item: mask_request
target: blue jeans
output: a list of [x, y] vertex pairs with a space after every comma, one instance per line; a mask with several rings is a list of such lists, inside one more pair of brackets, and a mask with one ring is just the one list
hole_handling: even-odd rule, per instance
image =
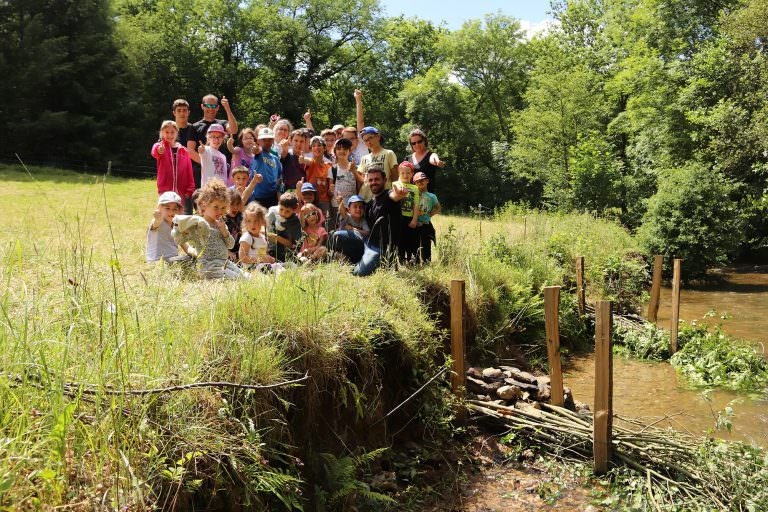
[[331, 237], [329, 245], [332, 250], [344, 254], [351, 262], [356, 264], [353, 275], [360, 276], [366, 276], [371, 274], [379, 267], [381, 256], [381, 250], [374, 245], [370, 244], [366, 241], [356, 232], [347, 230], [341, 230], [334, 233]]

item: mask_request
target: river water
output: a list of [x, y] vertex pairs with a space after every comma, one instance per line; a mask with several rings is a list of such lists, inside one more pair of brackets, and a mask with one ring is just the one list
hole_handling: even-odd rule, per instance
[[[615, 414], [639, 418], [649, 422], [660, 421], [660, 425], [666, 425], [698, 435], [707, 433], [727, 439], [746, 441], [768, 447], [768, 396], [754, 396], [714, 390], [705, 397], [701, 390], [689, 389], [669, 364], [630, 360], [615, 356], [613, 377], [614, 381], [613, 401]], [[700, 320], [713, 323], [721, 323], [726, 332], [758, 347], [768, 346], [768, 268], [743, 267], [722, 270], [717, 273], [722, 277], [722, 283], [682, 290], [681, 297], [680, 318], [687, 321]], [[571, 387], [575, 398], [592, 406], [594, 398], [594, 358], [590, 355], [571, 358], [565, 369], [565, 385]], [[670, 324], [671, 290], [665, 287], [662, 294], [658, 325], [668, 329]], [[716, 414], [728, 407], [733, 407], [732, 432], [714, 430]], [[705, 317], [711, 310], [717, 310], [716, 314]]]

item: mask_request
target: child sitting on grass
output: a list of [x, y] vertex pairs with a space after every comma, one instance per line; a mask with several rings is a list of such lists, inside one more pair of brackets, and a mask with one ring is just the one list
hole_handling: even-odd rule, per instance
[[319, 208], [312, 204], [307, 204], [302, 207], [300, 218], [305, 237], [299, 252], [298, 259], [303, 262], [311, 262], [318, 261], [326, 255], [327, 251], [325, 245], [328, 235], [327, 230], [323, 227], [324, 221], [323, 214]]
[[[167, 191], [160, 195], [147, 234], [146, 249], [146, 262], [153, 262], [161, 260], [172, 263], [189, 258], [184, 256], [179, 257], [178, 245], [171, 236], [174, 218], [182, 211], [182, 199], [178, 194], [172, 191]], [[184, 243], [181, 248], [187, 253], [192, 250]]]
[[285, 262], [287, 258], [293, 254], [297, 242], [301, 237], [302, 233], [300, 219], [296, 214], [299, 204], [298, 199], [294, 193], [283, 193], [278, 201], [277, 214], [275, 215], [274, 222], [268, 235], [270, 243], [274, 244], [274, 257], [279, 262]]
[[441, 212], [441, 206], [437, 197], [434, 193], [428, 192], [429, 179], [424, 172], [417, 172], [413, 179], [420, 192], [419, 214], [417, 225], [418, 250], [417, 255], [417, 262], [422, 263], [429, 263], [431, 260], [431, 245], [436, 242], [436, 233], [430, 219]]
[[268, 254], [268, 243], [263, 234], [267, 224], [266, 216], [268, 211], [256, 202], [252, 202], [246, 208], [243, 214], [243, 220], [242, 227], [243, 235], [240, 237], [239, 256], [241, 264], [248, 266], [249, 269], [254, 268], [259, 269], [266, 265], [275, 263], [275, 259]]
[[198, 252], [197, 269], [200, 276], [207, 279], [235, 279], [249, 276], [228, 259], [228, 250], [234, 246], [235, 241], [227, 229], [223, 216], [228, 206], [228, 190], [223, 181], [213, 178], [202, 187], [197, 203], [202, 216], [176, 216], [172, 233], [174, 240], [180, 244], [191, 242]]
[[233, 248], [229, 252], [229, 259], [234, 262], [238, 262], [239, 246], [239, 241], [242, 233], [241, 229], [243, 220], [243, 202], [241, 197], [237, 190], [229, 187], [228, 192], [229, 204], [227, 213], [224, 217], [227, 228], [229, 232], [235, 241]]

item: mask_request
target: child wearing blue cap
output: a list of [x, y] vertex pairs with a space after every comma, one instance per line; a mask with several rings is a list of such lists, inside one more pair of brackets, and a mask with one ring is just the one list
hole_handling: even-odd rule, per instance
[[[385, 183], [384, 188], [389, 189], [393, 181], [398, 179], [397, 164], [397, 158], [394, 152], [383, 147], [384, 139], [382, 134], [377, 128], [369, 126], [364, 128], [361, 132], [361, 137], [370, 152], [362, 157], [358, 169], [358, 173], [364, 178], [369, 167], [376, 166], [380, 166], [384, 169]], [[373, 196], [373, 195], [366, 180], [364, 180], [358, 193], [368, 202]]]
[[362, 240], [366, 238], [370, 233], [370, 229], [365, 217], [365, 202], [361, 196], [357, 195], [353, 195], [348, 198], [345, 206], [341, 193], [336, 197], [339, 204], [339, 231], [348, 231], [352, 232]]

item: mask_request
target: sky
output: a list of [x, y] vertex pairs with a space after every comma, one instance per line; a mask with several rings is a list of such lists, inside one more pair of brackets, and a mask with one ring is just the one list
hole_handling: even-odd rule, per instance
[[548, 17], [547, 12], [550, 7], [550, 0], [415, 0], [380, 0], [388, 16], [396, 16], [402, 14], [428, 19], [437, 24], [445, 20], [449, 29], [458, 29], [466, 19], [481, 19], [484, 14], [498, 11], [521, 20], [522, 29], [530, 30], [542, 26]]

